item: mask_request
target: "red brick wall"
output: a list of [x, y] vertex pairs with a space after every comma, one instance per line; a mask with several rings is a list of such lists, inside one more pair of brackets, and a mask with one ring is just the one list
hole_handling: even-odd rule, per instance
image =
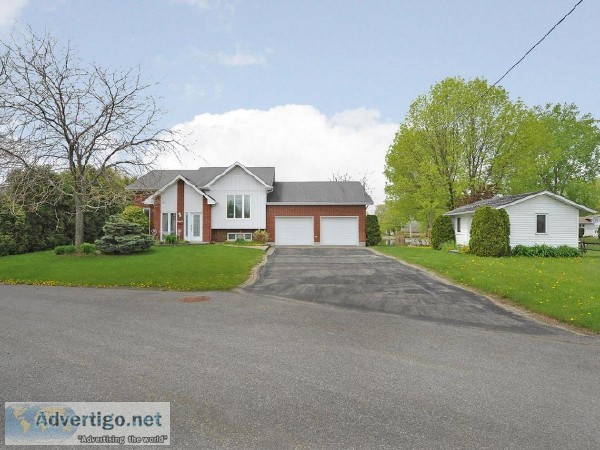
[[180, 179], [177, 183], [177, 211], [176, 226], [178, 238], [182, 241], [184, 238], [184, 197], [185, 185], [184, 181]]
[[275, 216], [314, 216], [314, 220], [315, 242], [320, 242], [320, 216], [358, 216], [359, 220], [359, 242], [362, 243], [366, 242], [366, 207], [361, 205], [336, 205], [314, 206], [271, 205], [267, 205], [267, 231], [273, 243], [275, 240]]
[[161, 224], [161, 196], [157, 196], [154, 200], [154, 204], [151, 209], [151, 232], [156, 239], [160, 240]]
[[202, 215], [203, 215], [202, 222], [203, 231], [202, 232], [202, 242], [212, 242], [212, 231], [211, 227], [212, 227], [211, 221], [212, 213], [212, 207], [207, 203], [207, 199], [203, 196]]

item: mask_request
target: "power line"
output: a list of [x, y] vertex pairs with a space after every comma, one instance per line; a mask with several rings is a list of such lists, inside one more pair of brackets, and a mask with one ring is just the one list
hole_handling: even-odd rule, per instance
[[475, 106], [495, 87], [515, 68], [539, 45], [570, 15], [575, 11], [575, 9], [585, 0], [579, 0], [572, 8], [569, 12], [564, 15], [559, 21], [552, 26], [548, 32], [547, 32], [515, 63], [495, 82], [469, 106], [462, 111], [453, 121], [450, 125], [452, 125], [464, 115], [469, 110]]

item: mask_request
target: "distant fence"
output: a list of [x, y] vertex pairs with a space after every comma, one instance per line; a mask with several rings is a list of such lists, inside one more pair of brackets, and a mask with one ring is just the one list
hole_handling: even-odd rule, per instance
[[600, 243], [592, 242], [588, 242], [580, 241], [580, 249], [582, 253], [586, 253], [589, 251], [600, 251]]

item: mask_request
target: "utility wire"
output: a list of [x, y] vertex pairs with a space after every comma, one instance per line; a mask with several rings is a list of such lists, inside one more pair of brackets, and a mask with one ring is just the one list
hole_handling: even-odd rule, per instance
[[449, 125], [450, 126], [460, 119], [466, 112], [475, 106], [496, 86], [515, 68], [539, 45], [570, 15], [574, 12], [577, 7], [583, 2], [583, 0], [579, 0], [572, 8], [569, 12], [564, 15], [560, 20], [551, 27], [549, 31], [545, 33], [543, 37], [536, 42], [519, 60], [515, 63], [494, 83], [470, 105], [461, 112]]

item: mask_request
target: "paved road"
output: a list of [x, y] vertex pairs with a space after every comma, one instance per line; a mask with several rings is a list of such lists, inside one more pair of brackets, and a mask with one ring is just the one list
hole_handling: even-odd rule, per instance
[[528, 318], [515, 314], [497, 306], [484, 297], [440, 281], [423, 271], [401, 263], [396, 260], [366, 249], [324, 247], [297, 248], [289, 247], [279, 247], [274, 250], [266, 265], [261, 268], [260, 279], [247, 290], [255, 293], [358, 309], [390, 313], [421, 320], [460, 326], [472, 326], [492, 330], [502, 330], [532, 334], [560, 334], [564, 332], [556, 328], [543, 325]]
[[200, 303], [178, 303], [186, 293], [131, 290], [12, 286], [0, 286], [0, 401], [171, 401], [173, 448], [458, 448], [600, 448], [600, 339], [565, 333], [530, 333], [519, 331], [519, 326], [498, 329], [397, 314], [384, 314], [266, 296], [254, 291], [207, 293], [212, 300]]

